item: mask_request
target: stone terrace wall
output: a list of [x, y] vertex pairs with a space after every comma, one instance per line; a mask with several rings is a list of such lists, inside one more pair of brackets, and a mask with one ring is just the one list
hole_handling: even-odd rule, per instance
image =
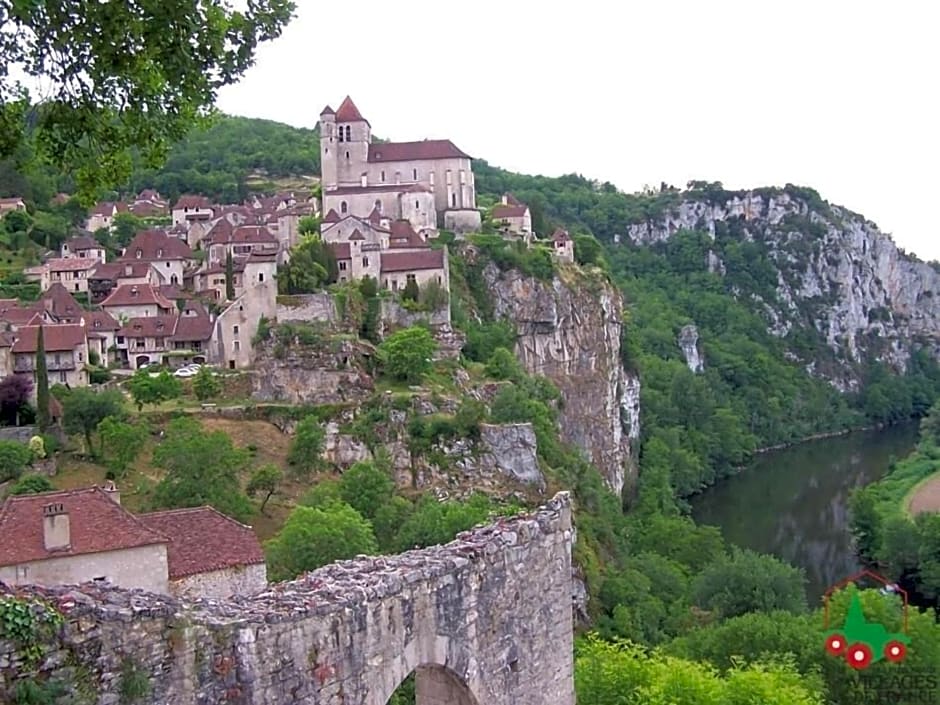
[[[122, 673], [137, 671], [150, 679], [150, 688], [136, 705], [301, 705], [383, 705], [407, 674], [416, 670], [419, 703], [451, 702], [457, 705], [574, 705], [571, 586], [571, 511], [568, 493], [560, 493], [540, 510], [461, 534], [449, 544], [387, 557], [363, 557], [326, 566], [295, 581], [272, 585], [268, 591], [251, 597], [189, 602], [140, 592], [85, 585], [80, 588], [39, 589], [20, 594], [44, 596], [66, 616], [57, 644], [43, 657], [40, 677], [62, 678], [87, 704], [114, 705], [122, 698]], [[9, 702], [16, 680], [30, 677], [14, 644], [0, 640], [0, 702]]]

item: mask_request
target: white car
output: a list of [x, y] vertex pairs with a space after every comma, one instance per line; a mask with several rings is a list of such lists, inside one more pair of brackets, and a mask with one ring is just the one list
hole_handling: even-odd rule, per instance
[[193, 377], [197, 374], [197, 370], [190, 368], [184, 367], [178, 369], [174, 372], [174, 376], [178, 378], [186, 378]]

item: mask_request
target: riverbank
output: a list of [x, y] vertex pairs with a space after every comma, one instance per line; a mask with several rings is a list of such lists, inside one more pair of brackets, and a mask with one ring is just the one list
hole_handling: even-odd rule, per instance
[[876, 424], [872, 425], [857, 427], [852, 427], [836, 431], [819, 433], [804, 437], [780, 444], [759, 448], [752, 452], [754, 456], [782, 450], [794, 447], [804, 443], [831, 438], [842, 437], [853, 433], [882, 430], [886, 428], [886, 424]]
[[925, 512], [940, 512], [940, 468], [931, 475], [921, 480], [906, 494], [901, 507], [908, 516], [913, 517]]

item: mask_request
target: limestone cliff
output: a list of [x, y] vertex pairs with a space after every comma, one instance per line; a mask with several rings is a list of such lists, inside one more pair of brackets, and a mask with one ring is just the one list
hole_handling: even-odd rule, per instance
[[566, 267], [549, 282], [525, 276], [516, 270], [503, 271], [488, 263], [483, 272], [497, 317], [512, 320], [519, 335], [515, 353], [529, 373], [543, 375], [554, 382], [562, 394], [563, 402], [560, 414], [560, 431], [563, 439], [583, 449], [599, 470], [613, 491], [619, 494], [625, 487], [631, 491], [636, 479], [635, 450], [639, 436], [639, 380], [625, 371], [621, 363], [621, 342], [623, 303], [620, 292], [599, 275], [588, 275], [576, 267]]
[[831, 350], [834, 364], [797, 354], [810, 371], [824, 376], [841, 389], [855, 388], [862, 363], [878, 359], [903, 372], [913, 347], [925, 346], [936, 355], [940, 349], [940, 274], [935, 268], [904, 253], [875, 224], [846, 209], [826, 203], [812, 190], [790, 187], [783, 189], [764, 189], [745, 193], [719, 192], [681, 194], [680, 200], [652, 220], [627, 227], [626, 237], [633, 245], [653, 245], [666, 241], [683, 229], [705, 232], [715, 245], [704, 257], [703, 268], [729, 278], [742, 262], [732, 264], [725, 255], [729, 243], [750, 243], [749, 265], [756, 254], [774, 267], [777, 281], [764, 292], [730, 290], [753, 301], [766, 320], [771, 333], [783, 338], [810, 329]]

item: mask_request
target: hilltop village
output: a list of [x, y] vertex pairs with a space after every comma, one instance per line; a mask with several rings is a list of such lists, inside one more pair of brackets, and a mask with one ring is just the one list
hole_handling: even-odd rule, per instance
[[[70, 391], [99, 383], [95, 373], [104, 369], [112, 382], [143, 376], [191, 377], [204, 368], [216, 374], [250, 370], [255, 363], [260, 327], [279, 324], [278, 308], [287, 294], [282, 277], [299, 248], [314, 242], [328, 249], [335, 263], [336, 284], [372, 279], [383, 297], [398, 302], [431, 288], [443, 293], [442, 307], [449, 322], [450, 273], [445, 233], [452, 241], [480, 231], [484, 224], [504, 238], [531, 246], [543, 240], [558, 262], [574, 262], [573, 240], [564, 229], [549, 234], [533, 232], [530, 209], [510, 194], [485, 212], [478, 208], [471, 157], [448, 139], [374, 143], [370, 124], [348, 96], [335, 110], [327, 105], [319, 116], [322, 177], [315, 189], [254, 195], [241, 203], [216, 203], [201, 194], [184, 194], [171, 203], [152, 188], [120, 201], [99, 202], [88, 212], [83, 228], [22, 272], [26, 281], [39, 286], [39, 300], [0, 299], [0, 378], [28, 380], [32, 404], [36, 404], [42, 357], [49, 383]], [[110, 480], [106, 485], [8, 497], [0, 510], [0, 580], [12, 585], [72, 583], [97, 580], [164, 593], [217, 596], [256, 591], [266, 584], [264, 554], [252, 529], [208, 507], [134, 514], [122, 505], [120, 489]], [[113, 242], [125, 212], [145, 225], [115, 252]], [[23, 198], [0, 200], [4, 214], [27, 209]], [[53, 421], [60, 414], [53, 398]]]

